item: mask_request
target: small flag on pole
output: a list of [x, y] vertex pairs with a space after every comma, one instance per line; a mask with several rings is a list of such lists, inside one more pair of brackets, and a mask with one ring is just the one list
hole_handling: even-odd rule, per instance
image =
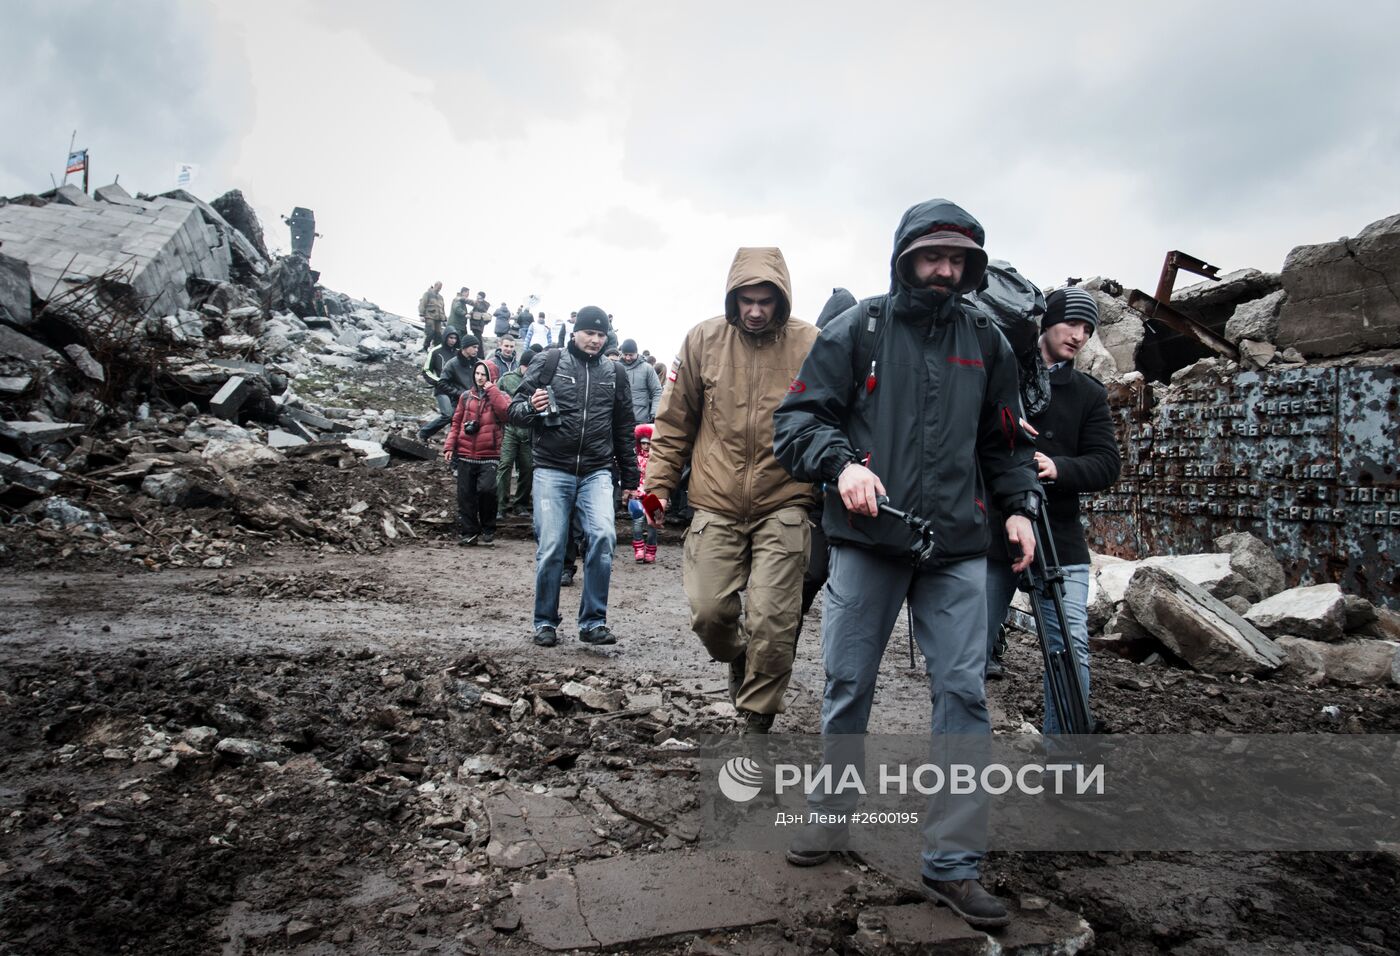
[[65, 175], [79, 172], [83, 172], [87, 170], [88, 154], [87, 148], [82, 150], [72, 151], [68, 156]]
[[197, 164], [182, 163], [177, 165], [177, 172], [176, 183], [177, 187], [182, 188], [188, 186], [197, 175], [198, 168]]

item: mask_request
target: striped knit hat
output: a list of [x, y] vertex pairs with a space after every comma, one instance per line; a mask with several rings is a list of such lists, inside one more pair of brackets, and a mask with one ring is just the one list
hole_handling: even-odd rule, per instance
[[1071, 286], [1051, 292], [1046, 298], [1046, 310], [1041, 320], [1041, 327], [1043, 331], [1056, 324], [1068, 321], [1085, 321], [1090, 327], [1090, 335], [1096, 332], [1099, 321], [1097, 304], [1092, 294], [1078, 287]]

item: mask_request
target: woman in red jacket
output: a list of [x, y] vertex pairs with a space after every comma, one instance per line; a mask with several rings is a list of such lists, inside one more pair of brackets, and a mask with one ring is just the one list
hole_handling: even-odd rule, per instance
[[493, 545], [497, 510], [496, 484], [501, 444], [508, 418], [509, 398], [501, 392], [491, 380], [487, 364], [478, 360], [473, 369], [473, 386], [460, 395], [444, 448], [444, 458], [453, 466], [457, 480], [458, 522], [463, 535], [459, 543], [465, 546]]

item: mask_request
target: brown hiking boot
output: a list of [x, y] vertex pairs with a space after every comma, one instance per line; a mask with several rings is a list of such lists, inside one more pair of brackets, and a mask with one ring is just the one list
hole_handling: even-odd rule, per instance
[[938, 881], [925, 876], [922, 881], [927, 895], [938, 903], [947, 906], [972, 927], [982, 929], [1005, 927], [1010, 921], [1010, 916], [1005, 906], [994, 896], [985, 890], [977, 879]]

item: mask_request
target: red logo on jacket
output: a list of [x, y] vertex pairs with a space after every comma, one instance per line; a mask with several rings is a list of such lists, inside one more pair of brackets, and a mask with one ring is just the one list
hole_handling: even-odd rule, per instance
[[985, 367], [983, 361], [979, 359], [970, 359], [953, 356], [948, 356], [947, 361], [952, 364], [958, 365], [962, 367], [979, 368]]
[[798, 379], [794, 379], [788, 389], [789, 393], [799, 394], [805, 392], [805, 383]]

